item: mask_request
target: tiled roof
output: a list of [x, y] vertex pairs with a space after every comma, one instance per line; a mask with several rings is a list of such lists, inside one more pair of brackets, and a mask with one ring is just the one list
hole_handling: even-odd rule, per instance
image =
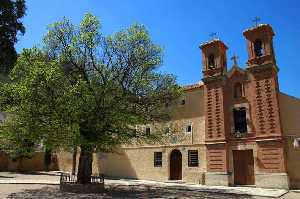
[[243, 31], [243, 33], [257, 29], [263, 27], [270, 27], [270, 28], [272, 27], [268, 24], [258, 24], [258, 25], [247, 29]]
[[200, 48], [202, 46], [204, 46], [211, 43], [218, 41], [222, 41], [218, 38], [213, 39], [211, 40], [200, 44]]
[[187, 85], [183, 86], [183, 88], [186, 92], [187, 91], [199, 88], [203, 87], [204, 83], [201, 81], [199, 81], [199, 82], [195, 84]]

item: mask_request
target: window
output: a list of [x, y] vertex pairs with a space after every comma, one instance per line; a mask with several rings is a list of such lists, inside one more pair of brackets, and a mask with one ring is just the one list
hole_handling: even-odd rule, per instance
[[191, 133], [192, 131], [192, 125], [190, 124], [186, 126], [186, 131], [187, 133]]
[[236, 83], [234, 87], [234, 98], [236, 98], [237, 99], [242, 97], [243, 95], [243, 87], [241, 83]]
[[246, 108], [242, 107], [243, 108], [235, 109], [233, 111], [234, 121], [234, 125], [235, 133], [246, 133], [247, 131], [247, 125], [246, 112]]
[[145, 130], [146, 135], [150, 135], [151, 131], [150, 127], [147, 127]]
[[181, 105], [185, 105], [186, 102], [185, 99], [182, 99], [181, 101]]
[[210, 54], [208, 58], [208, 68], [210, 69], [214, 69], [215, 67], [215, 59], [214, 54]]
[[255, 39], [254, 46], [254, 50], [255, 56], [259, 57], [263, 55], [264, 53], [263, 54], [262, 41], [258, 39], [256, 41]]
[[188, 166], [191, 167], [198, 167], [199, 163], [198, 158], [198, 150], [188, 150]]
[[162, 167], [162, 152], [154, 152], [154, 167]]

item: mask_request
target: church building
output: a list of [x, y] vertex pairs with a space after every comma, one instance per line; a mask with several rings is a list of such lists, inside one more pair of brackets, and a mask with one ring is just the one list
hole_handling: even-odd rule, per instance
[[[278, 76], [279, 69], [277, 65], [273, 44], [274, 31], [269, 24], [260, 24], [242, 32], [246, 41], [248, 53], [248, 60], [246, 66], [239, 67], [235, 55], [233, 59], [233, 66], [227, 71], [227, 57], [226, 52], [228, 48], [222, 40], [214, 39], [200, 45], [202, 53], [202, 66], [203, 80], [196, 84], [184, 87], [185, 96], [177, 107], [172, 122], [179, 126], [182, 130], [171, 137], [169, 143], [152, 145], [148, 144], [123, 146], [119, 154], [99, 154], [100, 172], [107, 176], [150, 180], [165, 181], [173, 180], [208, 185], [221, 185], [225, 186], [254, 185], [258, 187], [281, 188], [300, 188], [300, 100], [279, 91]], [[148, 126], [145, 130], [151, 134], [153, 126]]]

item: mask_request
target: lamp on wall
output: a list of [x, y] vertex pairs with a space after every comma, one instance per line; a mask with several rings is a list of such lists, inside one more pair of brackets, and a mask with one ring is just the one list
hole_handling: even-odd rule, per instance
[[295, 138], [293, 144], [294, 148], [296, 149], [300, 149], [300, 138]]

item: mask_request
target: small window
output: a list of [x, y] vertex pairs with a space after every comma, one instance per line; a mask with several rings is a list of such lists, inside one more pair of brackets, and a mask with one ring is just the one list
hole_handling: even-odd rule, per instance
[[234, 87], [234, 98], [236, 98], [237, 99], [242, 97], [243, 95], [243, 87], [241, 83], [236, 83]]
[[210, 54], [208, 58], [208, 68], [210, 69], [214, 69], [215, 67], [215, 59], [214, 54]]
[[262, 45], [262, 41], [258, 39], [256, 40], [255, 40], [254, 44], [254, 48], [255, 56], [259, 57], [263, 55], [264, 54]]
[[190, 124], [186, 126], [186, 131], [187, 133], [191, 133], [192, 131], [192, 125]]
[[150, 135], [151, 131], [150, 127], [147, 127], [145, 130], [146, 135]]
[[185, 99], [182, 99], [181, 101], [181, 105], [185, 105], [186, 102]]
[[162, 167], [162, 152], [154, 152], [154, 167]]
[[133, 129], [132, 134], [133, 137], [137, 137], [138, 131], [137, 127]]
[[247, 133], [247, 125], [246, 112], [246, 108], [242, 107], [243, 108], [235, 109], [233, 111], [234, 121], [234, 125], [235, 133]]
[[198, 167], [199, 163], [198, 158], [198, 150], [188, 150], [188, 166], [191, 167]]

